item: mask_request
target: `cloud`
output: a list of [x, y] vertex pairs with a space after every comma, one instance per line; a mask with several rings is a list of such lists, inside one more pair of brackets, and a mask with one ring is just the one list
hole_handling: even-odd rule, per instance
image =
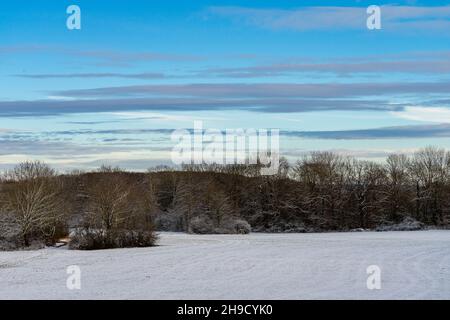
[[287, 63], [267, 65], [254, 66], [234, 68], [223, 68], [209, 69], [199, 73], [218, 77], [225, 77], [242, 78], [284, 76], [293, 73], [330, 73], [342, 76], [355, 74], [370, 73], [388, 73], [431, 74], [448, 74], [450, 71], [450, 60], [446, 59], [445, 60], [427, 61], [420, 61], [416, 60], [410, 61], [371, 61], [352, 63], [344, 63], [340, 62], [328, 63]]
[[233, 20], [268, 29], [281, 30], [285, 29], [301, 31], [330, 29], [341, 28], [348, 28], [355, 29], [365, 25], [365, 20], [367, 16], [365, 8], [349, 7], [306, 7], [299, 9], [292, 10], [274, 9], [263, 9], [239, 7], [216, 6], [208, 9], [209, 14], [216, 16], [235, 19]]
[[13, 117], [40, 115], [53, 115], [67, 113], [120, 112], [141, 111], [196, 111], [219, 110], [240, 110], [275, 113], [282, 113], [339, 110], [357, 111], [362, 110], [402, 111], [404, 107], [414, 105], [419, 100], [424, 105], [432, 105], [437, 98], [444, 102], [450, 91], [450, 82], [395, 82], [389, 83], [368, 82], [360, 83], [241, 83], [166, 85], [140, 85], [71, 90], [50, 92], [52, 99], [25, 101], [0, 101], [0, 116]]
[[24, 45], [20, 46], [0, 46], [0, 55], [22, 54], [38, 53], [41, 52], [45, 53], [49, 51], [50, 47], [41, 45]]
[[[99, 146], [82, 146], [71, 142], [47, 141], [38, 140], [34, 137], [18, 136], [16, 138], [12, 137], [2, 137], [0, 140], [0, 156], [19, 154], [25, 155], [27, 154], [37, 156], [71, 157], [78, 155], [95, 153], [99, 152]], [[102, 147], [103, 152], [110, 152], [118, 149], [117, 148], [111, 147]]]
[[344, 140], [377, 139], [394, 139], [417, 138], [446, 138], [450, 137], [450, 124], [441, 124], [437, 125], [418, 125], [404, 126], [386, 127], [370, 129], [334, 131], [286, 131], [282, 132], [283, 135], [295, 137], [321, 139]]
[[[400, 153], [404, 154], [409, 155], [413, 154], [418, 149], [377, 149], [379, 148], [371, 149], [355, 149], [333, 148], [326, 148], [319, 151], [326, 151], [335, 153], [343, 156], [350, 157], [354, 157], [359, 158], [376, 160], [380, 159], [384, 159], [391, 154], [396, 153]], [[291, 160], [295, 161], [299, 158], [308, 155], [313, 151], [318, 151], [316, 150], [301, 150], [293, 149], [293, 150], [282, 151], [283, 156], [287, 157]]]
[[[101, 150], [102, 145], [97, 146], [95, 141], [108, 142], [113, 142], [113, 141], [126, 143], [133, 142], [140, 146], [162, 147], [171, 141], [170, 137], [176, 128], [146, 129], [137, 128], [139, 129], [101, 129], [97, 130], [89, 129], [83, 129], [59, 131], [25, 132], [21, 132], [17, 131], [13, 134], [3, 135], [0, 141], [0, 146], [5, 147], [5, 150], [53, 150], [60, 153], [62, 149], [72, 151], [70, 140], [73, 137], [89, 136], [90, 142], [94, 141], [93, 151]], [[446, 138], [450, 137], [450, 123], [442, 123], [438, 124], [414, 125], [385, 127], [351, 130], [317, 131], [281, 130], [280, 135], [287, 137], [329, 140], [394, 139], [417, 138]], [[38, 142], [31, 146], [27, 144], [22, 147], [21, 143], [34, 143]], [[185, 130], [192, 132], [193, 128], [187, 127]], [[16, 142], [20, 143], [10, 148], [9, 145], [13, 145]], [[129, 144], [124, 144], [125, 147], [133, 147]], [[221, 133], [225, 133], [225, 128]], [[48, 147], [45, 143], [49, 143]], [[77, 149], [78, 152], [82, 149]]]
[[53, 95], [74, 98], [126, 97], [129, 96], [151, 96], [188, 97], [233, 98], [266, 98], [270, 97], [299, 98], [341, 98], [371, 96], [377, 96], [389, 94], [430, 93], [446, 93], [450, 92], [450, 82], [446, 82], [384, 83], [371, 83], [366, 83], [273, 83], [249, 83], [197, 84], [173, 85], [143, 85], [112, 87], [107, 87], [90, 89], [72, 90], [65, 90], [52, 93]]
[[30, 54], [57, 54], [77, 58], [77, 62], [80, 63], [80, 58], [90, 60], [93, 65], [100, 66], [111, 66], [124, 67], [133, 65], [141, 62], [164, 61], [172, 62], [193, 61], [202, 61], [206, 57], [187, 54], [175, 54], [143, 51], [139, 52], [108, 50], [90, 50], [76, 49], [59, 46], [45, 45], [25, 45], [23, 46], [0, 46], [0, 56], [5, 55]]
[[76, 50], [72, 52], [73, 56], [93, 59], [98, 60], [98, 65], [109, 66], [128, 66], [138, 62], [165, 61], [173, 62], [190, 61], [197, 61], [204, 60], [205, 57], [183, 54], [175, 54], [151, 52], [123, 52], [108, 50]]
[[446, 123], [450, 123], [450, 108], [434, 107], [408, 106], [404, 110], [391, 112], [391, 114], [397, 117], [405, 119], [410, 120], [425, 122]]
[[163, 79], [167, 77], [161, 73], [66, 73], [64, 74], [17, 74], [12, 76], [17, 77], [35, 79], [61, 79], [84, 78], [118, 78], [141, 79]]
[[0, 116], [7, 117], [47, 116], [60, 114], [129, 111], [199, 111], [222, 110], [242, 110], [259, 112], [278, 113], [304, 112], [315, 111], [342, 110], [358, 111], [362, 110], [395, 111], [401, 110], [404, 106], [403, 104], [393, 104], [385, 100], [357, 100], [313, 99], [268, 98], [256, 99], [217, 99], [195, 98], [144, 98], [140, 99], [108, 99], [59, 101], [51, 100], [23, 101], [6, 101], [0, 102]]
[[175, 129], [106, 129], [104, 130], [76, 130], [56, 131], [42, 132], [42, 136], [49, 135], [95, 135], [101, 134], [122, 135], [128, 135], [147, 134], [149, 133], [154, 134], [165, 134], [170, 135]]
[[[366, 7], [305, 7], [291, 10], [281, 9], [267, 9], [225, 6], [217, 6], [208, 8], [207, 14], [220, 17], [233, 19], [235, 21], [244, 23], [266, 29], [277, 30], [291, 30], [300, 31], [323, 30], [366, 30], [366, 21], [368, 16], [366, 11]], [[407, 31], [418, 30], [424, 31], [437, 30], [450, 31], [450, 6], [430, 7], [381, 5], [382, 19], [382, 30], [395, 31], [403, 30]]]
[[51, 93], [52, 99], [25, 101], [0, 101], [0, 117], [15, 117], [35, 115], [53, 115], [67, 113], [151, 111], [195, 111], [218, 110], [242, 110], [274, 113], [278, 112], [282, 113], [339, 110], [359, 111], [364, 110], [402, 111], [404, 107], [416, 104], [419, 99], [422, 105], [432, 105], [437, 98], [444, 102], [450, 91], [450, 82], [396, 82], [388, 83], [369, 82], [363, 83], [241, 83], [166, 85], [141, 85], [58, 91]]
[[[173, 146], [170, 137], [174, 129], [170, 128], [162, 129], [123, 129], [83, 130], [14, 132], [4, 133], [0, 138], [0, 168], [10, 167], [21, 161], [34, 159], [45, 161], [58, 168], [67, 169], [79, 168], [84, 169], [94, 169], [105, 163], [136, 170], [144, 170], [151, 166], [159, 164], [170, 164], [170, 152]], [[371, 140], [437, 138], [450, 138], [450, 124], [439, 124], [437, 125], [419, 125], [375, 128], [371, 129], [331, 131], [281, 131], [281, 138], [285, 145], [281, 150], [282, 154], [294, 160], [312, 149], [296, 149], [295, 144], [285, 138], [300, 139], [337, 140]], [[392, 150], [380, 148], [352, 149], [339, 148], [339, 144], [327, 142], [326, 150], [337, 152], [341, 154], [365, 158], [381, 159], [390, 153], [397, 151], [405, 151], [398, 149]], [[87, 135], [87, 139], [81, 138]]]

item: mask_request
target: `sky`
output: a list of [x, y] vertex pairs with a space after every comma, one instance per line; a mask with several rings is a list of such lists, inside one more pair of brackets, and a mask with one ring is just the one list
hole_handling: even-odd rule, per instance
[[[170, 164], [170, 153], [175, 143], [170, 137], [174, 129], [193, 128], [195, 121], [202, 121], [204, 129], [252, 128], [280, 130], [280, 153], [292, 161], [311, 151], [328, 151], [378, 161], [395, 152], [411, 153], [430, 144], [450, 150], [450, 1], [302, 1], [294, 0], [172, 1], [41, 0], [29, 1], [18, 0], [0, 4], [0, 170], [26, 160], [42, 160], [61, 170], [83, 169], [90, 170], [106, 164], [133, 170], [143, 170], [159, 164]], [[75, 4], [81, 9], [81, 30], [68, 30], [66, 8]], [[381, 7], [381, 30], [369, 30], [366, 24], [370, 4]]]

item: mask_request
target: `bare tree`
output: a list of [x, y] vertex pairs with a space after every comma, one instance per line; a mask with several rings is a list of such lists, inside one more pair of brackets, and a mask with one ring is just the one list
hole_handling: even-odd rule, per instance
[[29, 246], [31, 237], [37, 237], [41, 239], [52, 240], [57, 231], [57, 228], [64, 224], [64, 215], [60, 181], [56, 178], [53, 170], [45, 164], [40, 162], [26, 162], [20, 164], [7, 174], [9, 181], [5, 188], [2, 201], [4, 211], [12, 215], [14, 222], [20, 227], [20, 235], [25, 246]]
[[46, 164], [42, 162], [38, 161], [27, 161], [21, 163], [16, 166], [11, 170], [7, 171], [5, 175], [5, 180], [10, 181], [30, 181], [28, 180], [47, 178], [54, 177], [56, 174], [55, 170], [50, 167]]
[[88, 222], [89, 226], [101, 229], [107, 232], [124, 224], [127, 218], [127, 214], [129, 211], [129, 207], [127, 199], [130, 194], [130, 189], [120, 176], [121, 175], [103, 174], [97, 181], [92, 183], [88, 188], [87, 193], [89, 197], [87, 211]]
[[191, 220], [194, 216], [195, 213], [199, 211], [200, 203], [201, 186], [198, 181], [194, 181], [194, 173], [190, 171], [187, 171], [177, 185], [174, 199], [172, 208], [176, 213], [181, 214], [182, 220], [182, 229], [189, 232], [189, 228]]
[[215, 223], [215, 227], [220, 228], [225, 217], [232, 217], [233, 213], [232, 208], [230, 204], [230, 197], [226, 195], [224, 191], [219, 188], [213, 183], [209, 183], [207, 187], [205, 196], [206, 200], [206, 208], [208, 215], [212, 218]]
[[303, 212], [307, 214], [320, 225], [326, 228], [336, 228], [338, 222], [343, 223], [343, 209], [348, 196], [345, 191], [349, 183], [349, 179], [351, 168], [351, 164], [348, 158], [329, 152], [314, 152], [297, 162], [293, 169], [293, 177], [300, 182], [302, 187], [299, 191], [302, 195], [303, 202], [300, 206]]
[[416, 216], [421, 215], [423, 219], [430, 221], [436, 224], [443, 221], [444, 215], [444, 209], [443, 204], [446, 197], [445, 188], [449, 178], [450, 168], [450, 154], [443, 149], [439, 149], [434, 147], [428, 147], [415, 153], [410, 164], [410, 173], [412, 178], [416, 185]]
[[408, 174], [409, 160], [407, 156], [403, 154], [392, 154], [387, 157], [386, 162], [387, 188], [384, 189], [385, 196], [385, 210], [387, 211], [388, 217], [391, 221], [398, 221], [403, 215], [407, 213], [410, 207], [409, 201], [411, 193], [411, 185]]

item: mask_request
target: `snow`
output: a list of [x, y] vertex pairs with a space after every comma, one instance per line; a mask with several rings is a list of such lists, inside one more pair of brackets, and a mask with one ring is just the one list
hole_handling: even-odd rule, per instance
[[[273, 234], [255, 233], [248, 235], [191, 235], [179, 233], [160, 233], [159, 247], [94, 251], [77, 251], [60, 248], [49, 248], [36, 251], [0, 252], [0, 299], [450, 299], [450, 231], [434, 231], [297, 234]], [[70, 265], [78, 265], [81, 269], [81, 290], [69, 290], [66, 286], [66, 268]], [[367, 275], [366, 270], [369, 265], [378, 265], [381, 269], [381, 290], [369, 290], [366, 285]]]

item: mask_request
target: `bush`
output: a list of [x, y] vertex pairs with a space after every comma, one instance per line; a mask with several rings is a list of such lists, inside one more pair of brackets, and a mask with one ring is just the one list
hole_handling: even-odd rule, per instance
[[17, 250], [23, 247], [22, 239], [20, 231], [20, 227], [14, 221], [13, 217], [2, 213], [0, 216], [0, 251], [8, 251]]
[[197, 216], [191, 219], [189, 226], [189, 230], [188, 231], [193, 233], [200, 234], [211, 234], [216, 233], [214, 229], [212, 220], [209, 217], [201, 215], [203, 216]]
[[200, 234], [246, 234], [250, 233], [251, 229], [250, 224], [246, 221], [241, 219], [231, 218], [224, 220], [219, 227], [215, 227], [212, 219], [207, 216], [203, 215], [192, 218], [189, 227], [189, 231], [193, 233]]
[[157, 236], [152, 231], [136, 230], [119, 230], [109, 231], [89, 229], [83, 229], [75, 231], [71, 236], [71, 239], [69, 245], [69, 249], [88, 250], [108, 249], [115, 248], [147, 247], [156, 245]]
[[155, 217], [155, 222], [154, 220], [156, 230], [163, 231], [169, 231], [173, 232], [186, 231], [184, 230], [183, 229], [183, 219], [182, 215], [174, 211], [171, 211], [167, 212], [161, 213]]
[[229, 221], [226, 226], [226, 229], [232, 231], [232, 233], [241, 234], [248, 234], [251, 232], [251, 228], [250, 224], [246, 221], [242, 219], [233, 219]]
[[316, 232], [316, 230], [308, 228], [302, 223], [300, 222], [273, 221], [275, 222], [269, 222], [262, 226], [260, 226], [254, 229], [255, 232], [282, 233], [297, 233]]
[[67, 235], [67, 230], [64, 225], [55, 225], [55, 227], [41, 230], [39, 230], [40, 232], [29, 233], [28, 238], [28, 242], [26, 245], [23, 240], [22, 229], [20, 225], [16, 221], [13, 215], [0, 213], [0, 251], [8, 251], [24, 249], [30, 250], [43, 248], [47, 245], [53, 245], [58, 237], [61, 238]]
[[402, 222], [398, 224], [388, 225], [381, 226], [376, 228], [376, 231], [413, 231], [420, 230], [424, 229], [424, 224], [410, 217], [405, 217], [403, 221]]

